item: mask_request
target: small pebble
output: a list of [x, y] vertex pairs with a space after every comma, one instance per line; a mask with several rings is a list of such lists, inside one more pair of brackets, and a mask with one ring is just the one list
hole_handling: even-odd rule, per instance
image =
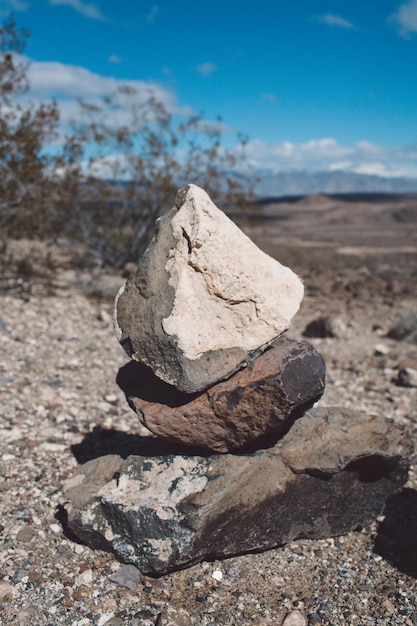
[[389, 347], [384, 344], [380, 343], [374, 345], [374, 354], [377, 356], [384, 356], [388, 354], [389, 352]]
[[14, 590], [12, 586], [6, 582], [0, 581], [0, 603], [6, 603], [12, 601], [14, 593]]
[[23, 528], [17, 533], [16, 540], [20, 542], [30, 542], [32, 539], [34, 535], [34, 529], [30, 526], [26, 526]]
[[127, 564], [122, 564], [118, 570], [110, 576], [110, 580], [118, 585], [126, 588], [132, 591], [135, 591], [142, 578], [141, 571], [134, 566]]
[[114, 394], [109, 394], [104, 396], [104, 400], [108, 403], [114, 405], [116, 405], [118, 401], [118, 397]]
[[62, 527], [58, 524], [50, 524], [50, 528], [54, 533], [58, 533], [62, 532]]
[[282, 626], [307, 626], [307, 623], [302, 613], [298, 610], [293, 610], [287, 615], [282, 624]]

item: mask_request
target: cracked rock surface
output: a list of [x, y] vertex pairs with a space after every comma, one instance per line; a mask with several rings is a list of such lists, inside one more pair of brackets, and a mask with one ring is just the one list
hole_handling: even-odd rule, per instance
[[208, 558], [223, 558], [256, 550], [263, 550], [301, 538], [323, 538], [342, 534], [368, 523], [382, 512], [386, 499], [407, 481], [409, 459], [413, 446], [408, 434], [390, 421], [361, 412], [336, 409], [312, 409], [297, 421], [288, 433], [272, 448], [247, 455], [197, 456], [170, 455], [153, 457], [129, 456], [125, 461], [115, 455], [91, 461], [79, 469], [66, 487], [69, 528], [82, 540], [94, 547], [113, 551], [121, 561], [135, 565], [145, 574], [162, 574]]
[[270, 343], [287, 329], [303, 298], [303, 284], [294, 272], [263, 252], [215, 205], [204, 191], [194, 185], [189, 185], [178, 192], [174, 207], [164, 216], [157, 221], [157, 234], [140, 260], [137, 273], [129, 279], [118, 295], [115, 310], [116, 335], [129, 356], [150, 366], [159, 378], [187, 393], [201, 391], [226, 378], [260, 354]]

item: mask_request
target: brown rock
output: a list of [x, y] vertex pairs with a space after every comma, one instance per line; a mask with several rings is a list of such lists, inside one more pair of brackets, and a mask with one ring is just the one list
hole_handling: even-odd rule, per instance
[[156, 623], [156, 626], [191, 626], [192, 622], [191, 618], [188, 612], [181, 608], [177, 609], [173, 607], [166, 606], [160, 615]]
[[325, 365], [321, 357], [311, 345], [294, 341], [281, 337], [264, 353], [244, 369], [238, 372], [226, 381], [217, 384], [201, 394], [186, 394], [156, 377], [151, 369], [140, 363], [132, 362], [120, 369], [117, 381], [142, 423], [156, 435], [191, 446], [204, 448], [218, 452], [226, 452], [244, 447], [264, 435], [276, 436], [313, 404], [323, 393], [325, 381]]
[[3, 603], [11, 602], [13, 600], [14, 592], [14, 587], [12, 587], [9, 583], [2, 581], [0, 581], [0, 604]]
[[30, 542], [32, 539], [34, 535], [34, 528], [28, 525], [23, 528], [17, 533], [16, 540], [20, 542]]

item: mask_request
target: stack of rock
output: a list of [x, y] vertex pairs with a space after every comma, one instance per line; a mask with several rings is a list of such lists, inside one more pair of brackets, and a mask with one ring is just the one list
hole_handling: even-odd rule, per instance
[[89, 545], [113, 551], [122, 561], [136, 565], [145, 573], [163, 573], [208, 558], [220, 558], [275, 546], [300, 537], [323, 537], [340, 534], [371, 521], [383, 508], [386, 498], [407, 480], [410, 437], [388, 420], [353, 411], [311, 408], [324, 392], [325, 365], [313, 346], [283, 337], [303, 298], [303, 284], [293, 272], [262, 252], [215, 206], [205, 192], [192, 184], [179, 191], [173, 209], [157, 221], [157, 234], [140, 261], [137, 271], [119, 292], [114, 310], [117, 338], [133, 360], [119, 371], [118, 382], [143, 424], [158, 437], [183, 446], [181, 452], [156, 456], [134, 455], [124, 459], [114, 454], [87, 462], [67, 484], [67, 510], [70, 529]]

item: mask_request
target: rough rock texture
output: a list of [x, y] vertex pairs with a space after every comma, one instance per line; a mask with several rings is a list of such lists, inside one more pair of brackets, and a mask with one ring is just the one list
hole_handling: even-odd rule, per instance
[[159, 378], [187, 393], [199, 392], [227, 377], [261, 353], [267, 345], [286, 330], [298, 309], [303, 296], [303, 284], [293, 272], [263, 252], [220, 210], [213, 203], [203, 190], [193, 185], [189, 185], [178, 192], [174, 207], [164, 216], [157, 221], [157, 234], [140, 261], [136, 275], [129, 279], [116, 298], [115, 321], [117, 337], [129, 356], [150, 366]]
[[394, 322], [387, 334], [388, 337], [401, 341], [402, 340], [412, 343], [417, 343], [417, 308], [414, 306], [406, 311], [398, 318]]
[[408, 458], [412, 451], [411, 439], [405, 431], [390, 421], [364, 413], [334, 409], [313, 409], [295, 423], [287, 435], [272, 448], [252, 454], [198, 457], [169, 455], [164, 457], [131, 456], [124, 460], [114, 455], [92, 460], [81, 467], [66, 486], [68, 523], [71, 530], [89, 545], [114, 551], [121, 561], [135, 565], [145, 573], [161, 574], [209, 558], [220, 558], [273, 547], [301, 537], [318, 538], [341, 534], [369, 522], [382, 511], [386, 499], [408, 478]]
[[323, 394], [325, 382], [325, 364], [318, 352], [310, 345], [280, 337], [267, 350], [244, 369], [236, 373], [226, 381], [217, 384], [201, 394], [190, 395], [180, 391], [157, 378], [148, 366], [132, 361], [120, 369], [117, 381], [142, 423], [156, 435], [195, 447], [200, 447], [219, 452], [226, 452], [244, 447], [264, 435], [277, 435], [306, 410]]

